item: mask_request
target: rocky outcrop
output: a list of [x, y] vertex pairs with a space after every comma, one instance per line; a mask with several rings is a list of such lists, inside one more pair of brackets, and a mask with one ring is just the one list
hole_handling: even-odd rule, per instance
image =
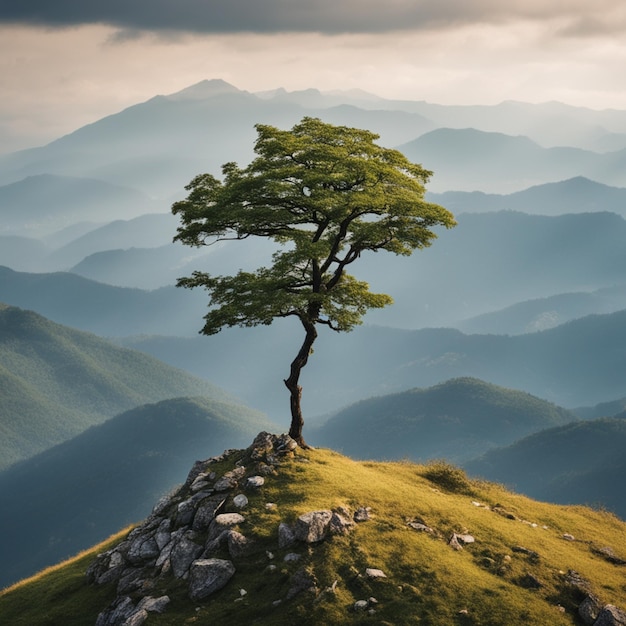
[[[87, 571], [88, 580], [95, 585], [115, 585], [117, 593], [114, 601], [98, 615], [96, 626], [137, 626], [150, 619], [150, 613], [166, 611], [170, 600], [169, 593], [175, 588], [178, 602], [182, 588], [191, 602], [201, 603], [235, 583], [238, 568], [247, 575], [251, 567], [258, 567], [258, 576], [268, 576], [280, 569], [280, 577], [286, 581], [273, 605], [277, 606], [301, 594], [318, 601], [327, 594], [334, 594], [338, 580], [328, 587], [320, 587], [310, 557], [326, 540], [348, 534], [358, 525], [383, 516], [385, 511], [373, 511], [369, 506], [322, 508], [306, 512], [291, 520], [280, 519], [277, 503], [264, 501], [265, 489], [280, 472], [280, 467], [289, 460], [307, 462], [305, 455], [295, 455], [297, 445], [289, 436], [260, 433], [247, 450], [230, 450], [217, 457], [195, 463], [184, 484], [174, 492], [159, 500], [149, 517], [120, 543], [96, 558]], [[542, 589], [547, 584], [535, 575], [535, 566], [543, 561], [541, 555], [521, 545], [511, 545], [509, 554], [480, 554], [480, 540], [463, 528], [455, 532], [430, 523], [420, 516], [405, 519], [406, 527], [456, 551], [475, 550], [476, 562], [489, 571], [533, 592]], [[563, 578], [568, 597], [574, 597], [581, 622], [590, 626], [626, 626], [626, 614], [620, 608], [604, 604], [594, 595], [590, 583], [571, 569]], [[379, 610], [370, 585], [398, 584], [374, 563], [348, 575], [363, 582], [363, 595], [348, 610], [372, 616]], [[623, 566], [625, 561], [611, 547], [590, 545], [593, 553], [617, 567]], [[275, 523], [273, 539], [268, 541], [267, 527], [255, 537], [260, 511]], [[473, 506], [489, 509], [515, 523], [538, 525], [518, 518], [498, 506], [492, 507], [472, 501]], [[512, 574], [511, 559], [523, 559], [525, 573]], [[276, 565], [275, 549], [282, 551], [282, 565]], [[239, 601], [248, 592], [235, 586]], [[562, 536], [565, 541], [578, 541], [567, 533]]]
[[[183, 581], [187, 586], [188, 597], [194, 602], [203, 601], [226, 586], [236, 573], [238, 561], [254, 550], [254, 538], [247, 535], [245, 510], [249, 503], [248, 497], [262, 488], [267, 478], [277, 474], [278, 467], [293, 455], [297, 445], [289, 436], [260, 433], [246, 451], [229, 450], [217, 457], [195, 463], [184, 484], [175, 492], [159, 500], [149, 517], [114, 548], [98, 556], [88, 569], [87, 578], [93, 584], [117, 584], [117, 596], [114, 602], [99, 614], [96, 626], [135, 626], [143, 623], [151, 612], [163, 612], [169, 602], [168, 594], [153, 597], [154, 590], [166, 590], [171, 581]], [[279, 522], [275, 531], [279, 550], [297, 544], [316, 544], [328, 537], [347, 533], [358, 523], [370, 519], [370, 508], [362, 507], [352, 514], [345, 506], [335, 509], [313, 511], [303, 514], [292, 524]], [[290, 587], [284, 599], [289, 599], [302, 592], [319, 593], [313, 573], [302, 567], [292, 574]], [[220, 474], [215, 468], [238, 456], [235, 468]], [[297, 562], [301, 554], [292, 552], [285, 556], [285, 562]], [[276, 509], [273, 503], [265, 503], [268, 510]], [[269, 565], [266, 570], [271, 571], [276, 567]]]

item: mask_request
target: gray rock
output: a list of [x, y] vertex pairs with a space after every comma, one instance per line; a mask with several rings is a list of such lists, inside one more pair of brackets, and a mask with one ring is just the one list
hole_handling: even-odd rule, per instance
[[227, 543], [230, 556], [234, 559], [240, 558], [249, 552], [252, 542], [242, 534], [236, 531], [230, 530], [227, 533]]
[[302, 514], [296, 521], [294, 528], [294, 534], [296, 539], [307, 543], [315, 543], [324, 539], [328, 532], [328, 527], [333, 514], [330, 510], [320, 510]]
[[408, 526], [413, 529], [420, 532], [425, 532], [430, 534], [434, 534], [434, 530], [430, 527], [423, 523], [418, 521], [412, 521], [407, 523]]
[[610, 604], [605, 606], [600, 612], [594, 626], [626, 626], [626, 612]]
[[103, 611], [99, 614], [96, 621], [95, 626], [119, 626], [125, 622], [135, 611], [135, 605], [129, 596], [118, 597], [105, 611]]
[[280, 549], [289, 547], [295, 543], [296, 539], [293, 529], [288, 525], [281, 522], [278, 528], [278, 545]]
[[143, 609], [137, 609], [134, 613], [129, 616], [120, 626], [141, 626], [145, 622], [148, 617], [148, 612]]
[[176, 578], [183, 578], [187, 573], [192, 563], [202, 552], [204, 548], [184, 535], [176, 544], [173, 548], [170, 555], [171, 566], [173, 574]]
[[384, 578], [386, 578], [386, 575], [382, 570], [374, 568], [367, 568], [365, 571], [366, 576], [371, 579]]
[[353, 518], [355, 522], [360, 523], [371, 520], [371, 507], [359, 507], [354, 514]]
[[339, 535], [346, 534], [354, 527], [355, 523], [351, 518], [348, 510], [341, 508], [333, 510], [329, 524], [328, 531], [331, 535]]
[[608, 546], [600, 547], [592, 546], [591, 549], [593, 553], [603, 558], [607, 561], [613, 564], [618, 565], [622, 565], [626, 564], [626, 560], [617, 555], [613, 549]]
[[226, 513], [217, 515], [211, 523], [209, 527], [207, 542], [212, 540], [219, 536], [222, 532], [245, 522], [245, 518], [239, 513]]
[[166, 609], [170, 602], [169, 596], [165, 595], [158, 598], [154, 598], [149, 596], [143, 598], [138, 604], [137, 609], [142, 609], [149, 612], [161, 613], [165, 612]]
[[233, 499], [233, 503], [237, 508], [241, 509], [245, 508], [248, 504], [249, 502], [247, 497], [243, 494], [237, 494]]
[[464, 549], [462, 545], [459, 541], [456, 534], [453, 534], [448, 543], [449, 546], [455, 550], [459, 551]]
[[117, 588], [117, 595], [124, 595], [129, 594], [141, 588], [145, 581], [146, 571], [142, 568], [135, 568], [126, 568], [119, 580]]
[[589, 626], [593, 626], [603, 607], [603, 606], [599, 599], [592, 594], [589, 594], [578, 607], [578, 613], [584, 623]]
[[246, 488], [251, 489], [257, 489], [264, 485], [265, 481], [265, 478], [261, 476], [255, 475], [256, 476], [251, 476], [247, 478], [246, 483]]
[[364, 611], [368, 609], [369, 605], [369, 604], [367, 600], [359, 600], [354, 603], [354, 609], [357, 611]]
[[131, 564], [136, 565], [140, 565], [155, 560], [159, 556], [160, 550], [154, 538], [145, 534], [138, 534], [129, 545], [126, 557]]
[[189, 597], [194, 601], [203, 599], [222, 588], [226, 585], [235, 573], [235, 567], [230, 561], [212, 558], [193, 561], [189, 571]]
[[279, 453], [287, 453], [295, 450], [298, 446], [297, 442], [287, 434], [282, 434], [276, 438], [274, 445], [274, 449]]
[[207, 529], [218, 513], [225, 501], [224, 496], [218, 496], [214, 497], [210, 497], [202, 501], [197, 508], [194, 515], [192, 525], [193, 530], [200, 531]]
[[245, 474], [245, 467], [238, 467], [233, 470], [229, 471], [216, 481], [214, 488], [216, 492], [221, 492], [233, 489], [237, 486], [238, 482]]

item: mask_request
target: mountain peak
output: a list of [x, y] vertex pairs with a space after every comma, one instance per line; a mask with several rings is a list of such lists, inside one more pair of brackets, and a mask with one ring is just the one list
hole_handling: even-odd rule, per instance
[[214, 97], [220, 95], [228, 94], [245, 93], [229, 83], [221, 79], [206, 79], [167, 96], [171, 100], [199, 100]]

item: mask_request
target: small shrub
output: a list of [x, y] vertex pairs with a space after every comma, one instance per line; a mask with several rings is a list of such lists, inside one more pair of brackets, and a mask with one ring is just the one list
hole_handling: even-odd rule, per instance
[[470, 495], [473, 491], [472, 485], [463, 470], [442, 460], [435, 460], [430, 462], [422, 473], [423, 476], [439, 487], [449, 492]]

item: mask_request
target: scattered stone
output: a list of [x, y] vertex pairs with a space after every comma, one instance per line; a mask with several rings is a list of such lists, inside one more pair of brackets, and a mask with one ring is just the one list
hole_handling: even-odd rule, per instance
[[452, 548], [457, 551], [459, 551], [463, 550], [463, 547], [459, 541], [456, 534], [453, 534], [449, 541], [448, 540], [448, 545]]
[[367, 610], [369, 606], [367, 600], [359, 600], [354, 603], [354, 609], [357, 611], [363, 611]]
[[503, 507], [499, 505], [495, 505], [491, 510], [496, 513], [507, 519], [513, 520], [517, 520], [517, 516], [503, 508]]
[[626, 560], [618, 556], [611, 547], [607, 546], [599, 548], [595, 546], [591, 546], [591, 551], [595, 554], [601, 557], [607, 561], [613, 564], [618, 565], [622, 565], [626, 564]]
[[143, 598], [138, 604], [137, 608], [145, 610], [149, 612], [161, 613], [165, 612], [166, 608], [169, 604], [170, 600], [169, 596], [165, 595], [158, 598], [154, 598], [149, 596]]
[[575, 537], [572, 535], [568, 533], [566, 533], [562, 535], [562, 538], [568, 541], [575, 541]]
[[360, 523], [371, 520], [371, 507], [359, 507], [354, 514], [353, 518], [355, 522]]
[[245, 508], [248, 504], [249, 502], [247, 497], [243, 494], [237, 494], [233, 499], [233, 503], [237, 508], [241, 509]]
[[343, 507], [340, 507], [332, 511], [332, 516], [329, 523], [328, 532], [332, 535], [342, 535], [347, 534], [356, 523], [351, 518], [349, 511]]
[[196, 560], [192, 564], [189, 571], [189, 596], [194, 601], [203, 599], [207, 597], [225, 586], [235, 573], [235, 567], [230, 561], [213, 558], [209, 559]]
[[285, 563], [286, 562], [294, 562], [300, 560], [301, 556], [300, 554], [296, 553], [287, 553], [284, 558]]
[[365, 574], [368, 578], [373, 579], [384, 578], [388, 577], [386, 575], [382, 570], [373, 568], [368, 568], [365, 570]]
[[296, 521], [293, 531], [296, 539], [308, 543], [315, 543], [324, 539], [328, 532], [329, 524], [333, 514], [328, 510], [322, 510], [302, 514]]
[[255, 475], [257, 476], [252, 476], [247, 478], [246, 483], [246, 489], [257, 489], [263, 486], [265, 482], [265, 478], [262, 476]]
[[569, 570], [565, 576], [565, 580], [566, 584], [578, 590], [582, 594], [590, 594], [591, 590], [591, 586], [590, 582], [581, 575], [575, 570]]
[[269, 510], [273, 511], [277, 510], [278, 506], [274, 503], [266, 503], [265, 506], [266, 509]]
[[455, 536], [457, 540], [461, 543], [465, 545], [470, 544], [475, 542], [475, 538], [472, 535], [468, 534], [456, 534], [455, 532]]
[[417, 518], [406, 523], [408, 526], [413, 529], [420, 532], [425, 532], [430, 534], [434, 534], [435, 530], [425, 524], [424, 521], [419, 518]]
[[286, 548], [292, 545], [296, 542], [296, 538], [294, 532], [290, 526], [286, 524], [281, 522], [278, 529], [278, 545], [280, 549]]

